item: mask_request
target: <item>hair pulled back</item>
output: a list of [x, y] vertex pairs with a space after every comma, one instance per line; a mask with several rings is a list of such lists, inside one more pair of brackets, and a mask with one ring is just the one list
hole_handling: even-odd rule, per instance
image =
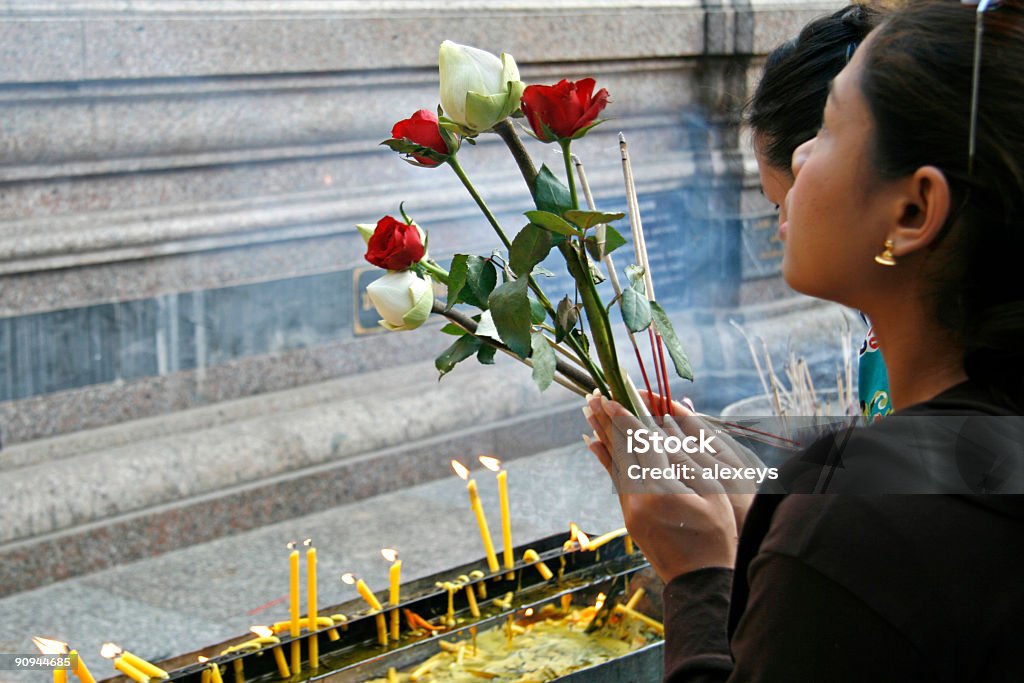
[[1024, 110], [1024, 7], [1021, 0], [1005, 0], [985, 13], [976, 134], [976, 150], [972, 171], [968, 170], [969, 129], [975, 37], [975, 7], [940, 1], [913, 5], [892, 15], [874, 32], [864, 57], [861, 86], [875, 123], [873, 164], [882, 178], [901, 178], [928, 164], [940, 168], [950, 185], [952, 208], [937, 248], [943, 249], [946, 265], [936, 277], [933, 295], [939, 319], [952, 330], [965, 349], [965, 368], [969, 378], [986, 386], [1018, 412], [1024, 410]]
[[745, 122], [762, 142], [761, 153], [771, 166], [789, 171], [794, 148], [813, 137], [821, 126], [822, 116], [830, 82], [846, 64], [853, 51], [879, 21], [881, 15], [869, 6], [855, 4], [809, 23], [796, 38], [780, 45], [768, 55], [756, 90], [745, 111]]

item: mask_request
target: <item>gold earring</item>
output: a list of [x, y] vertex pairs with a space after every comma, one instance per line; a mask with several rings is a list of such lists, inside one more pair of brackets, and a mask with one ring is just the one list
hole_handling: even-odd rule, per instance
[[886, 266], [895, 266], [897, 263], [892, 251], [895, 245], [893, 241], [887, 239], [884, 243], [884, 248], [882, 252], [874, 257], [876, 263]]

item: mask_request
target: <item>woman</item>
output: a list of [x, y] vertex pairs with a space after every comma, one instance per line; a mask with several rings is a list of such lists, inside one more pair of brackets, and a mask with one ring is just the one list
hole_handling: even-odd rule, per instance
[[[869, 36], [831, 86], [821, 131], [793, 154], [794, 185], [785, 199], [783, 275], [793, 289], [863, 310], [871, 318], [890, 369], [891, 398], [897, 415], [856, 432], [851, 441], [865, 444], [873, 465], [892, 461], [911, 483], [930, 482], [928, 467], [948, 465], [944, 455], [929, 462], [927, 448], [906, 458], [907, 445], [939, 446], [958, 439], [942, 421], [913, 422], [913, 442], [900, 441], [900, 420], [952, 415], [983, 419], [1024, 413], [1024, 281], [1017, 261], [1024, 250], [1024, 125], [1024, 8], [1019, 0], [1005, 1], [981, 16], [984, 31], [975, 31], [975, 8], [952, 2], [929, 2], [897, 11]], [[758, 496], [746, 517], [738, 547], [735, 542], [744, 502], [721, 482], [674, 482], [673, 494], [621, 495], [626, 524], [665, 583], [667, 681], [1024, 681], [1024, 664], [1017, 641], [1024, 628], [1024, 588], [1016, 564], [1024, 554], [1024, 503], [1016, 496], [898, 496], [810, 495]], [[616, 403], [595, 399], [588, 402], [599, 441], [592, 448], [611, 473], [623, 457], [612, 438], [632, 421]], [[1020, 442], [1010, 441], [1004, 456], [1017, 458], [1006, 468], [987, 471], [979, 490], [1019, 490]], [[799, 458], [789, 491], [818, 491], [821, 477], [799, 475], [815, 457], [815, 446]], [[707, 466], [706, 456], [683, 459], [698, 470]], [[840, 475], [830, 492], [843, 494], [848, 482]], [[976, 35], [981, 56], [978, 77], [974, 78]], [[849, 488], [863, 493], [864, 479]]]
[[[746, 110], [745, 122], [753, 132], [753, 143], [760, 176], [762, 193], [780, 212], [779, 223], [786, 221], [783, 199], [794, 182], [790, 165], [795, 148], [813, 137], [821, 124], [821, 117], [831, 80], [848, 62], [856, 48], [879, 21], [879, 12], [865, 5], [855, 4], [807, 24], [796, 39], [783, 43], [768, 55], [757, 89]], [[868, 322], [868, 331], [859, 353], [858, 392], [861, 412], [870, 419], [877, 419], [891, 413], [886, 372], [872, 328]]]

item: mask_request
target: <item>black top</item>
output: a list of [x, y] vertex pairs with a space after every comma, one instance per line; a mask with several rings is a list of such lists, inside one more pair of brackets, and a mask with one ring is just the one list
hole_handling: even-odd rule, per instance
[[[672, 683], [723, 681], [791, 682], [894, 681], [1024, 681], [1024, 592], [1021, 563], [1024, 558], [1024, 497], [1011, 495], [757, 495], [740, 537], [736, 569], [708, 568], [681, 575], [667, 585], [664, 593], [666, 634], [665, 680]], [[1009, 415], [1005, 409], [968, 382], [904, 411], [900, 415]], [[901, 456], [890, 440], [877, 438], [886, 429], [884, 421], [861, 431], [882, 459]], [[817, 490], [821, 483], [820, 470], [805, 478], [806, 453], [799, 460], [789, 491]]]

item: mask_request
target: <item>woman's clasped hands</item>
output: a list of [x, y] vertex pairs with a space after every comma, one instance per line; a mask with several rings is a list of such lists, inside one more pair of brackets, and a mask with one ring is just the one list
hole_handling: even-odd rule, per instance
[[[760, 466], [757, 456], [691, 409], [678, 402], [671, 402], [671, 414], [665, 418], [635, 417], [619, 404], [595, 393], [589, 397], [584, 413], [594, 432], [595, 439], [584, 437], [590, 450], [596, 455], [615, 483], [627, 528], [661, 578], [666, 582], [684, 573], [707, 567], [734, 567], [739, 530], [753, 499], [757, 483], [748, 479], [725, 476], [739, 468]], [[651, 396], [641, 391], [641, 396], [650, 408]], [[655, 405], [662, 399], [654, 394]]]

